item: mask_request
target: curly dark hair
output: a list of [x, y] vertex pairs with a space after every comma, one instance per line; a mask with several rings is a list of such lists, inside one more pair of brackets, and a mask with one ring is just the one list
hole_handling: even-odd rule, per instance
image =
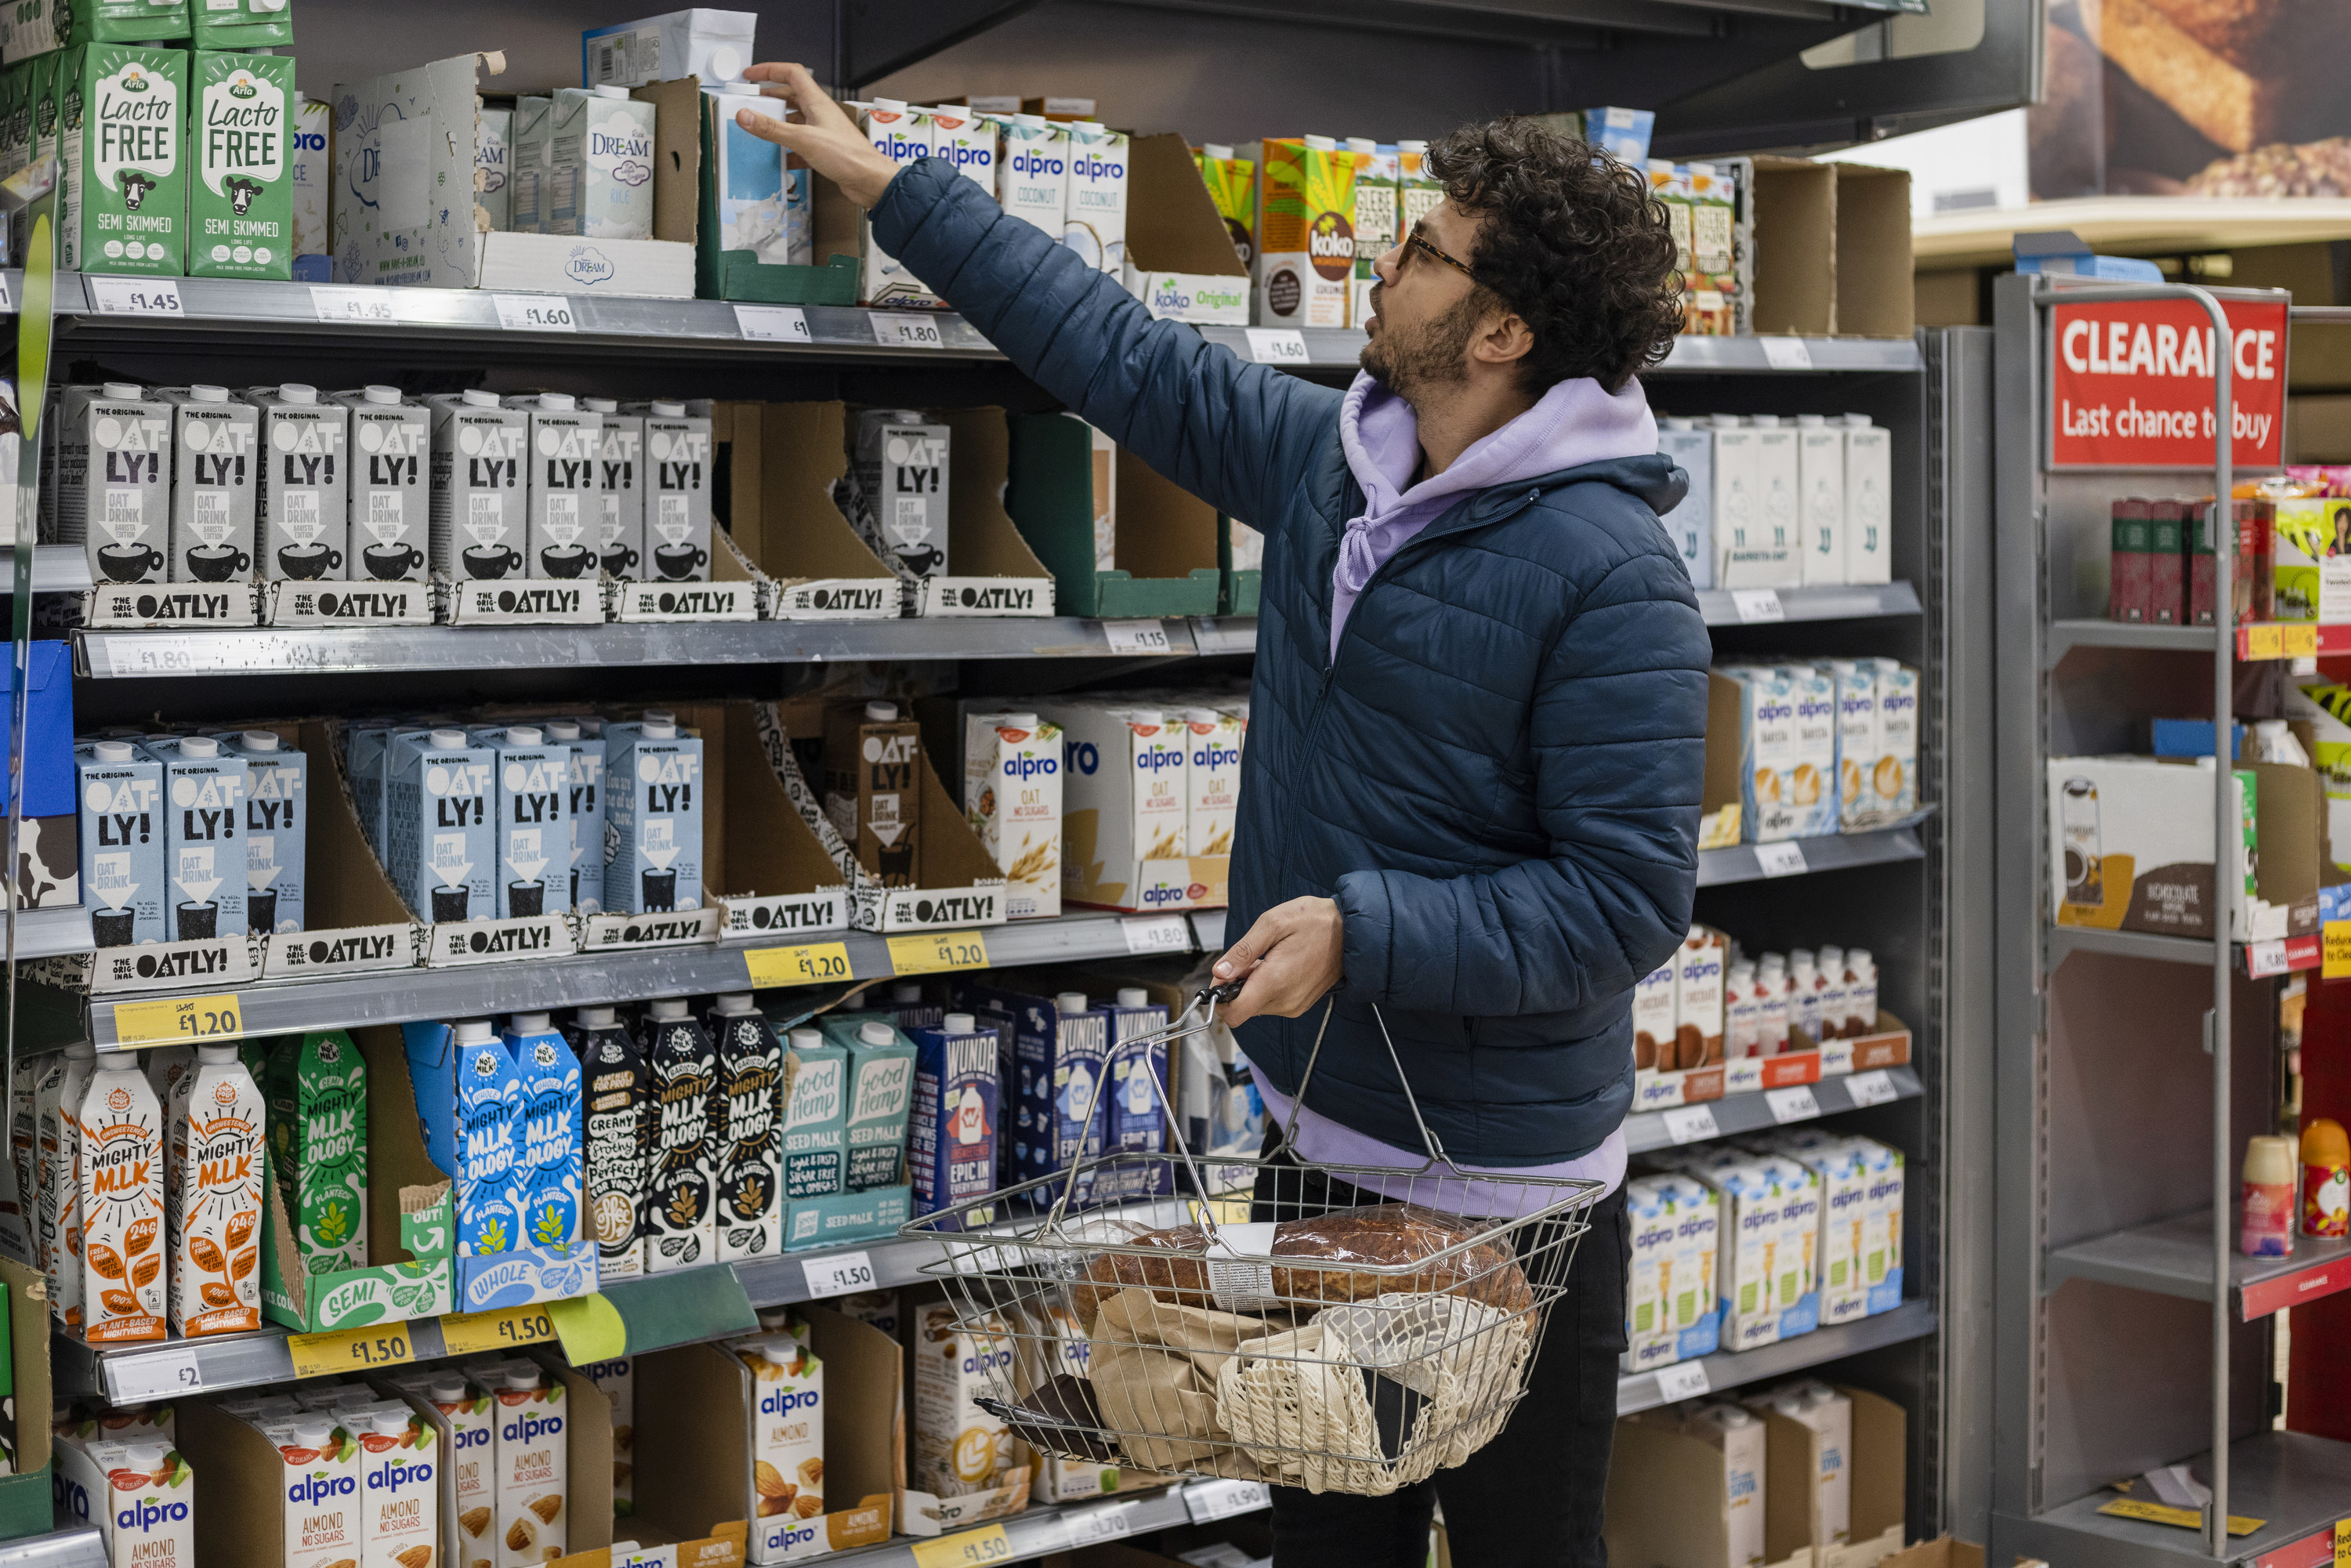
[[1562, 380], [1591, 376], [1614, 393], [1638, 371], [1665, 359], [1683, 324], [1677, 249], [1664, 205], [1651, 197], [1646, 173], [1530, 119], [1514, 116], [1461, 129], [1430, 146], [1425, 165], [1459, 208], [1485, 218], [1469, 264], [1476, 279], [1528, 323], [1535, 345], [1520, 364], [1529, 392], [1538, 394]]

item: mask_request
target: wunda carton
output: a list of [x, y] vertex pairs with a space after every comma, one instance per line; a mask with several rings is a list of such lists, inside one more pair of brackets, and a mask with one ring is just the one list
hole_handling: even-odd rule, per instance
[[171, 1316], [173, 1331], [185, 1339], [259, 1327], [259, 1227], [263, 1202], [265, 1102], [233, 1045], [200, 1046], [195, 1070], [180, 1075], [168, 1103], [166, 1226], [172, 1239]]
[[294, 57], [199, 52], [191, 55], [193, 111], [189, 125], [193, 181], [188, 187], [189, 276], [289, 279], [294, 251], [292, 139], [297, 96]]
[[93, 43], [65, 51], [58, 69], [61, 267], [89, 272], [182, 276], [184, 271], [189, 202], [183, 150], [189, 55], [179, 49]]
[[438, 1474], [441, 1453], [437, 1427], [402, 1402], [397, 1400], [343, 1405], [339, 1414], [359, 1444], [363, 1530], [362, 1568], [433, 1568], [439, 1538], [441, 1484]]
[[1257, 271], [1256, 319], [1268, 326], [1332, 328], [1348, 327], [1354, 262], [1355, 157], [1327, 137], [1264, 141]]
[[165, 1298], [161, 1109], [132, 1052], [106, 1057], [81, 1098], [78, 1118], [82, 1259], [83, 1337], [91, 1343], [163, 1339]]
[[60, 1441], [54, 1445], [59, 1511], [97, 1528], [108, 1568], [190, 1568], [193, 1562], [195, 1491], [190, 1465], [166, 1440], [143, 1439], [130, 1441]]
[[292, 1218], [300, 1269], [313, 1276], [367, 1266], [367, 1073], [363, 1057], [346, 1032], [339, 1030], [311, 1031], [271, 1054], [265, 1087], [271, 1161], [287, 1213]]

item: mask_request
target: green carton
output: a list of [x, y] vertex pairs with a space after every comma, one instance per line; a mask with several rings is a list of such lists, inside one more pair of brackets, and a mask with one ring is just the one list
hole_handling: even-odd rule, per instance
[[192, 32], [188, 0], [11, 0], [6, 19], [6, 55], [12, 59], [23, 59], [89, 44], [157, 42], [188, 38]]
[[263, 1088], [267, 1103], [269, 1157], [275, 1177], [274, 1187], [292, 1222], [291, 1237], [301, 1271], [318, 1277], [364, 1268], [368, 1261], [366, 1236], [368, 1187], [367, 1075], [365, 1063], [350, 1037], [342, 1030], [323, 1030], [288, 1040], [271, 1054]]
[[192, 9], [193, 46], [197, 50], [242, 50], [290, 47], [294, 43], [292, 17], [289, 0], [195, 0]]
[[287, 280], [291, 277], [293, 243], [292, 120], [298, 99], [292, 57], [196, 51], [192, 56], [192, 112], [188, 117], [188, 275]]
[[85, 45], [67, 51], [57, 69], [61, 267], [86, 272], [180, 276], [184, 272], [188, 201], [184, 144], [189, 57], [185, 50], [108, 44]]
[[454, 1248], [455, 1217], [448, 1181], [400, 1189], [400, 1243], [412, 1256], [403, 1261], [315, 1272], [286, 1269], [283, 1260], [297, 1250], [282, 1192], [274, 1182], [266, 1186], [267, 1215], [261, 1261], [264, 1316], [306, 1333], [410, 1318], [436, 1317], [453, 1310], [451, 1258]]
[[1097, 570], [1092, 434], [1086, 423], [1069, 414], [1008, 415], [1011, 447], [1004, 509], [1057, 581], [1056, 608], [1061, 615], [1110, 618], [1163, 618], [1216, 614], [1221, 588], [1217, 513], [1123, 449], [1116, 454], [1116, 561], [1113, 570]]

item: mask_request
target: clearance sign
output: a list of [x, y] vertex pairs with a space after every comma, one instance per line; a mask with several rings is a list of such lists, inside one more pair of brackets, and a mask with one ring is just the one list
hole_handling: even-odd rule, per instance
[[2281, 465], [2288, 306], [2283, 301], [2222, 301], [2231, 329], [2230, 343], [2220, 345], [2208, 312], [2197, 302], [2181, 299], [2056, 306], [2053, 311], [2052, 465], [2058, 467], [2177, 466], [2210, 468], [2214, 455], [2213, 367], [2217, 352], [2231, 355], [2234, 464], [2252, 469]]

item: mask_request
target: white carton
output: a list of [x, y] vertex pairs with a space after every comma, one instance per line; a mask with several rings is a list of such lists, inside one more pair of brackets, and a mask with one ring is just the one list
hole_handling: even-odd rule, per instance
[[1769, 562], [1764, 564], [1761, 581], [1740, 586], [1794, 586], [1803, 581], [1801, 543], [1802, 512], [1802, 473], [1796, 427], [1778, 415], [1749, 415], [1746, 422], [1754, 431], [1758, 480], [1757, 501], [1761, 537], [1759, 542], [1771, 552]]
[[1763, 511], [1764, 478], [1760, 431], [1742, 425], [1737, 415], [1715, 415], [1710, 422], [1713, 433], [1712, 515], [1717, 586], [1726, 589], [1791, 584], [1800, 581], [1801, 566], [1784, 536], [1776, 542]]
[[358, 1444], [336, 1414], [306, 1412], [288, 1416], [256, 1421], [261, 1431], [278, 1448], [281, 1458], [283, 1568], [323, 1568], [361, 1561], [365, 1531], [360, 1499], [362, 1490]]
[[1644, 1071], [1670, 1070], [1678, 1058], [1676, 1039], [1675, 977], [1677, 964], [1671, 959], [1635, 983], [1632, 1010], [1636, 1069]]
[[165, 1257], [162, 1110], [133, 1053], [119, 1053], [101, 1059], [79, 1101], [77, 1157], [80, 1210], [82, 1337], [92, 1344], [165, 1338]]
[[319, 580], [348, 577], [350, 412], [346, 407], [322, 399], [313, 385], [290, 382], [250, 389], [243, 396], [261, 410], [256, 573], [261, 579]]
[[183, 1339], [260, 1327], [258, 1258], [263, 1206], [264, 1109], [262, 1095], [232, 1044], [201, 1046], [198, 1063], [177, 1078], [167, 1104], [169, 1183], [164, 1198], [172, 1261], [170, 1321]]
[[1780, 1335], [1784, 1338], [1817, 1328], [1816, 1260], [1821, 1239], [1821, 1182], [1816, 1173], [1799, 1160], [1787, 1155], [1762, 1150], [1751, 1157], [1776, 1190], [1779, 1202], [1780, 1242], [1771, 1280], [1771, 1301], [1782, 1315]]
[[1631, 1239], [1631, 1260], [1625, 1285], [1627, 1350], [1621, 1364], [1628, 1373], [1680, 1359], [1671, 1352], [1676, 1336], [1671, 1326], [1671, 1298], [1677, 1269], [1677, 1215], [1667, 1186], [1671, 1177], [1647, 1176], [1627, 1180], [1625, 1188]]
[[716, 243], [720, 252], [749, 250], [761, 264], [809, 264], [811, 260], [807, 169], [792, 167], [779, 146], [744, 130], [736, 118], [745, 111], [783, 122], [788, 117], [784, 101], [757, 95], [749, 83], [734, 83], [735, 90], [705, 88], [714, 121], [712, 189], [715, 194], [719, 229]]
[[1724, 1055], [1726, 946], [1720, 936], [1703, 926], [1692, 925], [1675, 960], [1675, 1037], [1677, 1044], [1676, 1068], [1687, 1069], [1719, 1062]]
[[937, 1303], [920, 1308], [914, 1357], [914, 1426], [908, 1484], [944, 1500], [1018, 1487], [1014, 1506], [1029, 1489], [1028, 1468], [1015, 1465], [1022, 1448], [1004, 1423], [977, 1406], [976, 1396], [1002, 1397], [1010, 1386], [1016, 1343], [1004, 1320], [991, 1315], [967, 1329], [952, 1304]]
[[1874, 807], [1872, 776], [1882, 750], [1877, 705], [1877, 670], [1875, 659], [1824, 661], [1818, 666], [1834, 680], [1837, 709], [1836, 778], [1840, 823], [1848, 831]]
[[517, 99], [509, 137], [510, 174], [509, 232], [537, 234], [545, 232], [552, 182], [551, 122], [553, 105], [551, 97], [524, 96]]
[[1796, 799], [1797, 756], [1793, 683], [1782, 671], [1757, 666], [1734, 665], [1719, 668], [1717, 673], [1740, 684], [1741, 706], [1740, 739], [1741, 836], [1749, 842], [1768, 842], [1796, 836], [1802, 816]]
[[293, 205], [293, 244], [295, 256], [331, 256], [332, 172], [329, 139], [332, 121], [331, 105], [304, 98], [297, 106], [290, 172]]
[[546, 392], [509, 397], [507, 403], [528, 417], [524, 576], [565, 579], [593, 575], [598, 563], [597, 535], [601, 524], [598, 463], [601, 454], [601, 417], [569, 393]]
[[52, 1317], [68, 1330], [78, 1331], [82, 1324], [81, 1216], [79, 1174], [79, 1103], [96, 1068], [96, 1049], [87, 1042], [75, 1042], [53, 1058], [36, 1089], [39, 1209], [37, 1239], [45, 1270]]
[[348, 497], [349, 578], [357, 580], [423, 582], [427, 577], [431, 502], [426, 484], [430, 458], [432, 413], [424, 405], [407, 400], [395, 386], [374, 384], [331, 394], [333, 401], [350, 410], [350, 437]]
[[96, 1527], [106, 1568], [192, 1568], [194, 1552], [195, 1488], [190, 1464], [165, 1440], [143, 1438], [126, 1442], [60, 1440], [54, 1445], [59, 1511], [79, 1523]]
[[598, 523], [591, 544], [602, 571], [614, 578], [632, 577], [644, 558], [647, 475], [644, 460], [646, 420], [643, 413], [622, 413], [617, 400], [585, 396], [581, 406], [600, 415], [601, 426], [598, 463]]
[[[859, 111], [859, 125], [875, 150], [902, 166], [917, 162], [933, 152], [932, 130], [927, 118], [902, 101], [878, 99]], [[873, 306], [935, 306], [939, 302], [931, 290], [873, 241], [870, 216], [860, 220], [861, 256], [860, 300]]]
[[1184, 709], [1181, 724], [1188, 731], [1186, 769], [1186, 835], [1189, 852], [1198, 855], [1230, 855], [1238, 815], [1238, 800], [1241, 781], [1241, 760], [1247, 725], [1233, 714], [1204, 706]]
[[447, 1426], [448, 1434], [441, 1462], [450, 1472], [454, 1521], [448, 1531], [451, 1543], [451, 1568], [480, 1568], [493, 1560], [496, 1538], [493, 1531], [496, 1506], [495, 1421], [496, 1400], [455, 1366], [408, 1368], [383, 1376], [382, 1386], [407, 1398], [413, 1406], [430, 1406]]
[[1903, 1295], [1903, 1213], [1906, 1162], [1902, 1151], [1865, 1138], [1850, 1139], [1865, 1176], [1863, 1228], [1859, 1255], [1862, 1281], [1867, 1292], [1867, 1311], [1871, 1315], [1898, 1307]]
[[602, 239], [642, 240], [653, 238], [654, 104], [632, 99], [626, 88], [610, 85], [557, 90], [552, 146], [558, 159], [573, 158], [576, 175], [573, 225], [551, 231]]
[[823, 1514], [823, 1365], [804, 1342], [785, 1332], [737, 1343], [732, 1347], [749, 1373], [753, 1406], [748, 1412], [753, 1463], [752, 1494], [746, 1503], [755, 1521], [749, 1557], [757, 1564], [783, 1561], [785, 1531], [771, 1527], [768, 1521], [796, 1522]]
[[1719, 1404], [1697, 1411], [1683, 1425], [1684, 1432], [1719, 1450], [1723, 1458], [1722, 1503], [1727, 1551], [1723, 1568], [1760, 1568], [1766, 1557], [1764, 1478], [1768, 1433], [1764, 1423], [1736, 1405]]
[[[513, 109], [485, 107], [481, 110], [475, 162], [481, 179], [475, 204], [487, 217], [491, 232], [509, 229], [512, 209], [511, 150], [515, 116]], [[300, 223], [300, 193], [298, 184], [298, 230]]]
[[364, 1536], [360, 1568], [429, 1568], [439, 1547], [440, 1448], [438, 1427], [402, 1401], [380, 1401], [371, 1390], [360, 1390], [360, 1401], [345, 1401], [337, 1413], [358, 1441], [361, 1483], [360, 1494]]
[[504, 406], [496, 393], [470, 388], [458, 394], [437, 394], [426, 400], [432, 412], [430, 528], [431, 568], [435, 573], [452, 578], [487, 580], [528, 576], [524, 553], [528, 508], [523, 470], [527, 458], [528, 414]]
[[1680, 552], [1693, 588], [1708, 589], [1716, 586], [1713, 517], [1715, 432], [1688, 418], [1669, 417], [1660, 421], [1659, 451], [1677, 463], [1687, 474], [1688, 489], [1680, 504], [1660, 519]]
[[998, 190], [998, 134], [994, 124], [967, 107], [957, 105], [921, 109], [920, 112], [931, 121], [933, 155], [944, 159], [992, 194]]
[[1868, 1291], [1863, 1268], [1865, 1250], [1869, 1242], [1868, 1196], [1870, 1172], [1855, 1143], [1813, 1130], [1785, 1134], [1766, 1141], [1771, 1146], [1811, 1168], [1818, 1181], [1819, 1233], [1813, 1257], [1817, 1278], [1819, 1322], [1823, 1325], [1847, 1322], [1868, 1315]]
[[1890, 659], [1876, 660], [1880, 756], [1871, 772], [1869, 810], [1888, 818], [1903, 816], [1917, 810], [1917, 779], [1919, 674], [1917, 671]]
[[967, 714], [964, 745], [964, 803], [967, 821], [1007, 878], [1007, 914], [1012, 919], [1055, 917], [1061, 913], [1063, 789], [1061, 729], [1033, 712], [982, 712]]
[[707, 81], [736, 81], [758, 57], [754, 51], [757, 12], [695, 7], [583, 32], [581, 41], [583, 83], [629, 88], [690, 76]]
[[1838, 831], [1838, 741], [1840, 718], [1835, 677], [1810, 665], [1778, 666], [1775, 672], [1786, 677], [1792, 711], [1793, 768], [1789, 802], [1796, 815], [1792, 835], [1806, 838]]
[[1125, 252], [1129, 138], [1090, 120], [1072, 122], [1068, 126], [1069, 187], [1061, 242], [1096, 269], [1118, 276], [1123, 272]]
[[[1163, 710], [1074, 705], [1040, 705], [1043, 716], [1061, 725], [1064, 734], [1064, 831], [1071, 837], [1082, 833], [1092, 840], [1094, 857], [1111, 867], [1189, 856], [1186, 730], [1180, 735]], [[1065, 885], [1084, 885], [1067, 853], [1063, 856]]]
[[1068, 202], [1070, 146], [1068, 131], [1040, 116], [1017, 113], [992, 120], [998, 133], [996, 195], [1007, 213], [1029, 222], [1059, 242], [1061, 238]]
[[563, 1555], [567, 1541], [568, 1445], [564, 1385], [533, 1363], [518, 1360], [503, 1364], [503, 1375], [494, 1389], [496, 1500], [494, 1523], [496, 1568], [532, 1568]]
[[1874, 426], [1866, 414], [1844, 414], [1845, 431], [1845, 581], [1855, 584], [1883, 584], [1891, 580], [1891, 526], [1890, 431]]
[[1844, 479], [1845, 457], [1844, 430], [1816, 414], [1798, 414], [1795, 435], [1799, 473], [1801, 576], [1805, 586], [1843, 584], [1846, 580], [1846, 549], [1844, 533], [1845, 513]]
[[1782, 1320], [1774, 1290], [1782, 1264], [1783, 1228], [1780, 1187], [1760, 1163], [1744, 1159], [1729, 1151], [1718, 1151], [1693, 1163], [1690, 1172], [1716, 1192], [1719, 1199], [1718, 1294], [1721, 1303], [1721, 1349], [1737, 1353], [1778, 1342]]

